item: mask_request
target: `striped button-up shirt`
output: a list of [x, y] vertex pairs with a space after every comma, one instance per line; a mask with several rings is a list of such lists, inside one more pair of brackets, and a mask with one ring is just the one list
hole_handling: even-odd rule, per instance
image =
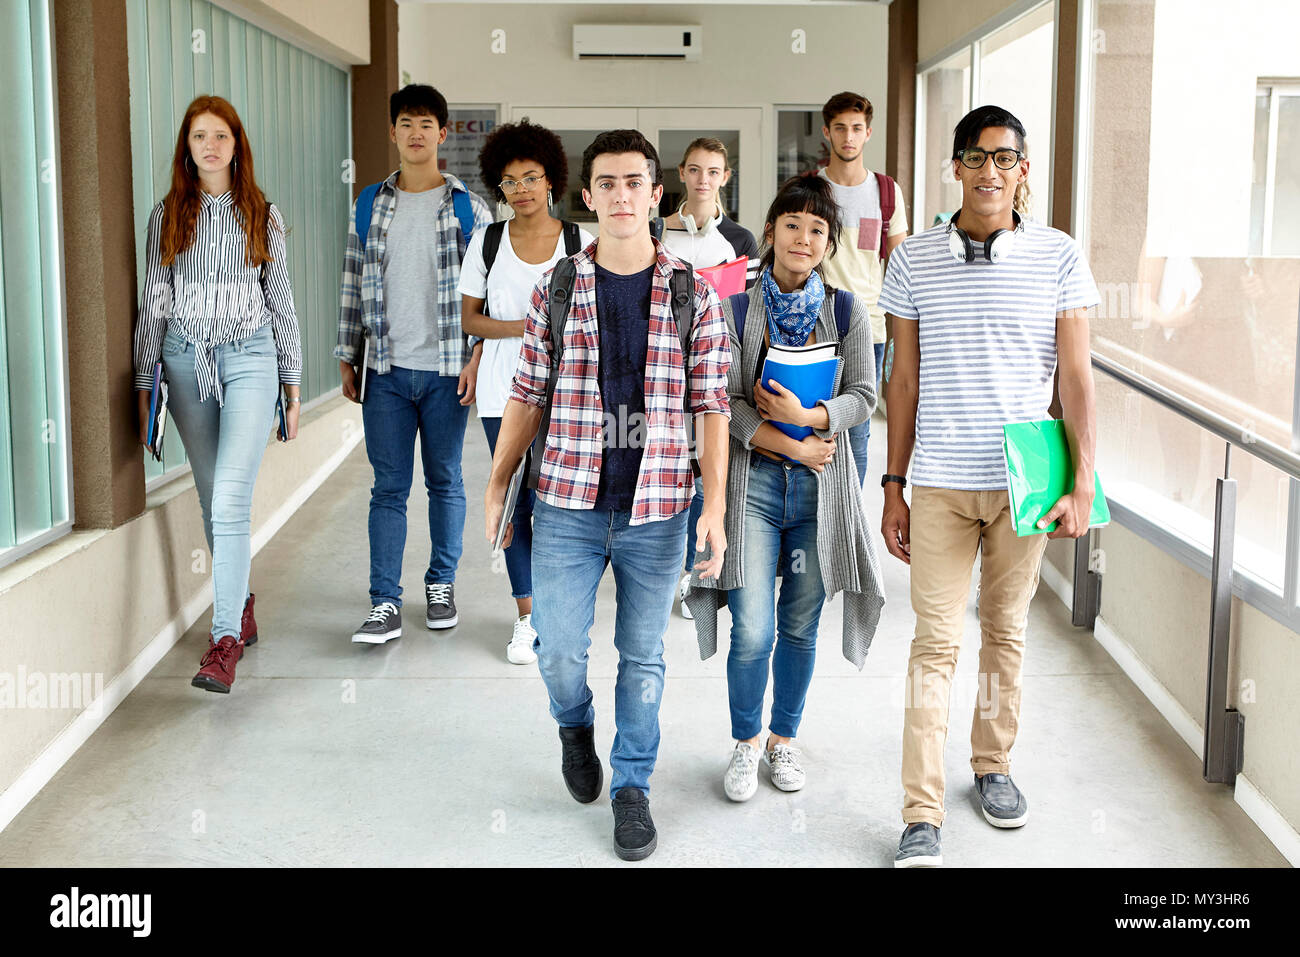
[[[690, 406], [693, 414], [714, 413], [731, 416], [726, 382], [731, 359], [728, 331], [716, 292], [702, 277], [695, 277], [688, 363], [683, 362], [680, 339], [671, 306], [670, 280], [673, 269], [686, 267], [656, 241], [656, 259], [651, 288], [645, 375], [645, 444], [631, 512], [630, 525], [668, 519], [689, 506], [694, 489], [683, 402], [687, 365], [690, 369]], [[606, 424], [599, 383], [599, 324], [596, 305], [595, 254], [599, 239], [575, 255], [576, 280], [564, 331], [564, 345], [536, 493], [551, 506], [573, 509], [591, 509], [597, 499]], [[548, 315], [549, 284], [554, 272], [548, 272], [533, 289], [518, 365], [509, 399], [542, 408], [552, 359]]]
[[[395, 171], [382, 183], [374, 199], [367, 241], [364, 247], [356, 231], [355, 203], [350, 215], [341, 286], [338, 337], [334, 356], [353, 365], [360, 359], [363, 333], [371, 338], [369, 366], [379, 375], [391, 371], [389, 323], [384, 311], [383, 274], [387, 236], [396, 206], [395, 186], [399, 171]], [[468, 192], [473, 210], [475, 231], [493, 223], [490, 206], [453, 174], [443, 173], [448, 188], [437, 214], [438, 247], [435, 303], [439, 326], [439, 374], [458, 376], [470, 357], [470, 346], [461, 328], [461, 298], [458, 291], [460, 266], [469, 237], [463, 237], [454, 207], [453, 192]]]
[[146, 269], [134, 339], [135, 389], [149, 391], [168, 328], [195, 345], [195, 365], [201, 402], [214, 394], [220, 406], [224, 394], [215, 363], [215, 347], [251, 336], [270, 322], [276, 346], [279, 380], [286, 385], [300, 385], [302, 362], [301, 345], [287, 265], [284, 222], [276, 205], [270, 204], [267, 240], [271, 261], [261, 266], [249, 266], [246, 257], [247, 240], [231, 191], [215, 197], [202, 191], [194, 241], [167, 267], [162, 266], [160, 245], [164, 206], [161, 202], [152, 210], [147, 226]]

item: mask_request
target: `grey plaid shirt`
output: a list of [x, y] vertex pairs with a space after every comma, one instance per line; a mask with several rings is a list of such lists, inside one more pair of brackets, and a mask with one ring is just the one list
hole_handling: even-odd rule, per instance
[[[375, 197], [367, 242], [364, 249], [356, 231], [355, 202], [348, 220], [348, 233], [341, 285], [338, 336], [334, 357], [354, 364], [360, 359], [363, 332], [372, 338], [369, 365], [380, 375], [391, 371], [388, 325], [383, 303], [383, 266], [387, 237], [395, 208], [397, 170], [382, 183]], [[454, 207], [453, 192], [468, 192], [473, 210], [475, 232], [493, 222], [490, 206], [453, 174], [443, 173], [448, 188], [437, 214], [438, 230], [436, 308], [439, 326], [440, 357], [439, 374], [458, 376], [470, 357], [469, 345], [461, 327], [461, 298], [458, 291], [460, 267], [469, 237], [463, 237]]]

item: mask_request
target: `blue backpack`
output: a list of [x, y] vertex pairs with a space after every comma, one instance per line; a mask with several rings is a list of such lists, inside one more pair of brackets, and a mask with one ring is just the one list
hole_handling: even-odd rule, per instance
[[[841, 289], [835, 289], [833, 308], [838, 338], [837, 353], [842, 350], [842, 342], [848, 331], [853, 300], [852, 292]], [[736, 324], [738, 337], [743, 341], [744, 329], [747, 311], [749, 306], [749, 293], [747, 290], [728, 297], [732, 307], [732, 314]]]
[[[364, 188], [357, 199], [354, 215], [354, 228], [360, 240], [363, 251], [366, 247], [374, 203], [378, 190], [382, 183], [374, 183]], [[474, 214], [468, 191], [453, 190], [452, 194], [455, 214], [458, 220], [460, 229], [460, 240], [459, 251], [462, 257], [474, 231]]]

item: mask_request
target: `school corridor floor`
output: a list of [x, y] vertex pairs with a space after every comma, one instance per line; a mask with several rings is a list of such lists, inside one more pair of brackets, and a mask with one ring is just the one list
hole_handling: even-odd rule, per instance
[[[190, 687], [210, 624], [207, 612], [0, 836], [0, 866], [616, 865], [608, 799], [584, 806], [571, 800], [561, 781], [559, 742], [536, 665], [512, 666], [503, 655], [515, 614], [505, 574], [494, 574], [482, 529], [482, 492], [489, 461], [480, 423], [471, 415], [463, 455], [468, 514], [456, 591], [460, 626], [435, 633], [424, 628], [422, 583], [428, 555], [426, 500], [417, 459], [404, 564], [404, 636], [383, 646], [352, 644], [350, 635], [369, 610], [365, 528], [371, 473], [361, 445], [253, 560], [260, 641], [246, 653], [228, 697]], [[979, 637], [972, 603], [953, 697], [947, 753], [947, 820], [942, 833], [946, 866], [1286, 866], [1285, 860], [1234, 802], [1228, 787], [1203, 783], [1198, 759], [1087, 632], [1073, 627], [1060, 600], [1044, 585], [1031, 608], [1023, 690], [1022, 727], [1013, 755], [1013, 776], [1031, 803], [1029, 825], [1013, 831], [994, 830], [980, 816], [968, 763]], [[675, 611], [666, 639], [667, 681], [661, 715], [662, 740], [650, 794], [659, 850], [640, 866], [785, 865], [889, 867], [902, 829], [899, 772], [903, 681], [912, 626], [906, 567], [885, 554], [887, 605], [865, 669], [860, 673], [840, 656], [840, 602], [828, 603], [800, 740], [808, 783], [801, 793], [779, 793], [762, 774], [757, 796], [739, 806], [724, 798], [721, 779], [731, 751], [724, 652], [701, 663], [692, 626]], [[600, 588], [590, 663], [598, 747], [608, 776], [616, 654], [612, 645], [615, 586], [608, 572]], [[883, 422], [877, 418], [870, 475], [883, 472]], [[870, 524], [878, 529], [881, 492], [873, 481], [865, 492]]]

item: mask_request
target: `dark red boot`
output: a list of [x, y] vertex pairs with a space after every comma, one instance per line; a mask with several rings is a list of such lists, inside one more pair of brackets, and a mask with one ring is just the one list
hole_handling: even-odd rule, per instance
[[254, 594], [250, 593], [243, 610], [241, 622], [241, 641], [246, 646], [250, 646], [258, 641], [257, 627], [254, 615]]
[[243, 657], [244, 643], [231, 635], [226, 635], [210, 647], [201, 661], [201, 668], [191, 682], [194, 687], [218, 693], [228, 693], [235, 679], [236, 664]]

